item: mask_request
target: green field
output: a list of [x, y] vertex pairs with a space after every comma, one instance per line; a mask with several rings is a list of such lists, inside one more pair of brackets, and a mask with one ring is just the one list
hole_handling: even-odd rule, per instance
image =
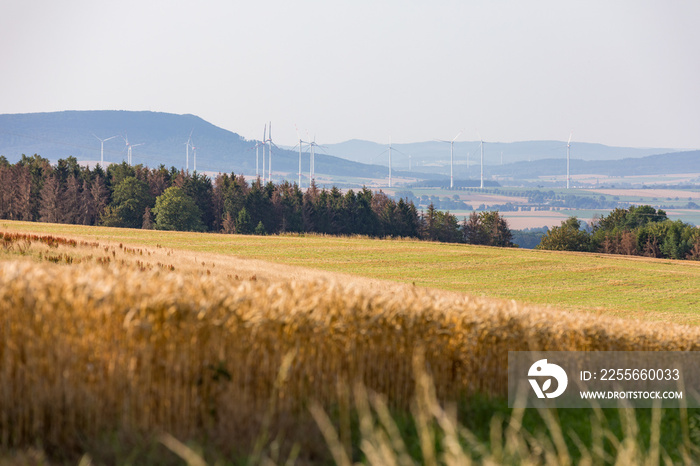
[[179, 250], [214, 253], [262, 260], [400, 282], [489, 297], [501, 298], [554, 306], [558, 308], [653, 320], [662, 320], [688, 324], [700, 324], [700, 263], [607, 255], [496, 248], [402, 240], [381, 240], [316, 236], [252, 236], [156, 231], [2, 221], [0, 231], [29, 231], [63, 235], [78, 235], [89, 238], [153, 246], [158, 245]]

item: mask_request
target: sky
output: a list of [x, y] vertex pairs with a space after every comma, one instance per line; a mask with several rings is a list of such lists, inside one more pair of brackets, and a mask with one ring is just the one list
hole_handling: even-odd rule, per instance
[[69, 110], [144, 110], [195, 115], [249, 139], [261, 139], [265, 123], [271, 121], [276, 144], [294, 145], [299, 134], [326, 145], [352, 139], [402, 143], [454, 138], [503, 142], [547, 139], [580, 141], [636, 147], [700, 148], [700, 2], [693, 0], [649, 1], [645, 0], [419, 1], [408, 0], [298, 1], [110, 1], [0, 0], [0, 113], [24, 113]]

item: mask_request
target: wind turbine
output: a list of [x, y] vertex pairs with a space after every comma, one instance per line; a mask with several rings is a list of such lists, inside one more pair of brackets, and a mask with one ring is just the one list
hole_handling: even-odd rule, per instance
[[392, 187], [393, 183], [392, 176], [392, 152], [395, 151], [405, 156], [409, 157], [409, 169], [410, 171], [411, 155], [405, 153], [393, 147], [391, 142], [391, 138], [390, 136], [388, 148], [373, 158], [375, 159], [379, 157], [388, 151], [389, 153], [389, 187]]
[[193, 153], [193, 172], [196, 172], [196, 160], [197, 150], [196, 145], [195, 147], [193, 143], [192, 145]]
[[259, 175], [259, 148], [264, 144], [259, 141], [255, 141], [255, 145], [248, 150], [252, 150], [254, 148], [255, 148], [256, 152], [256, 169], [255, 173], [257, 178]]
[[389, 187], [392, 187], [392, 149], [393, 151], [391, 140], [391, 136], [389, 139], [389, 147], [373, 158], [376, 159], [388, 151], [389, 153]]
[[310, 146], [310, 178], [313, 179], [315, 178], [315, 147], [319, 147], [323, 150], [325, 146], [320, 145], [315, 142], [315, 134], [312, 141], [307, 130], [307, 137], [311, 141], [306, 143]]
[[127, 150], [127, 161], [128, 165], [132, 165], [132, 148], [137, 146], [144, 145], [144, 143], [134, 144], [130, 144], [128, 141], [128, 134], [127, 136], [125, 132], [125, 136], [123, 138], [125, 142]]
[[315, 179], [315, 147], [320, 147], [315, 141], [315, 135], [313, 139], [309, 144], [310, 146], [310, 175], [312, 179]]
[[189, 149], [192, 145], [191, 137], [193, 130], [192, 130], [189, 135], [188, 140], [184, 143], [186, 146], [186, 170], [189, 171]]
[[572, 138], [573, 132], [571, 132], [567, 144], [567, 179], [566, 188], [569, 189], [570, 187], [570, 143]]
[[[299, 147], [299, 162], [298, 181], [298, 185], [300, 189], [301, 187], [301, 183], [302, 161], [302, 144], [307, 142], [303, 141], [300, 136], [295, 124], [295, 127], [299, 141], [298, 145]], [[310, 143], [306, 143], [308, 144], [313, 148]]]
[[443, 140], [437, 140], [440, 142], [450, 143], [450, 188], [453, 188], [453, 160], [454, 162], [453, 153], [453, 148], [455, 140], [461, 135], [463, 131], [460, 131], [451, 141]]
[[484, 160], [483, 151], [483, 146], [484, 142], [477, 130], [477, 133], [479, 137], [480, 142], [481, 162], [480, 186], [480, 190], [484, 188], [483, 175], [483, 165]]
[[[268, 140], [266, 141], [269, 143], [268, 152], [269, 161], [268, 164], [268, 178], [267, 182], [271, 182], [271, 172], [272, 152], [272, 148], [273, 146], [278, 147], [273, 143], [271, 135], [271, 122], [269, 122]], [[264, 167], [263, 169], [263, 174], [264, 172]], [[264, 161], [264, 156], [263, 159]]]
[[392, 151], [391, 136], [389, 139], [389, 149], [388, 147], [389, 155], [389, 187], [392, 187]]
[[[262, 165], [263, 185], [265, 181], [265, 171], [266, 163], [265, 154], [265, 150], [267, 138], [267, 123], [264, 128], [264, 135], [261, 143], [262, 149], [262, 155], [263, 167]], [[257, 173], [257, 158], [256, 160], [256, 175]]]
[[100, 140], [101, 144], [101, 158], [100, 165], [103, 166], [104, 164], [104, 142], [115, 138], [119, 136], [114, 136], [104, 139], [97, 137], [93, 132], [93, 136], [99, 140]]

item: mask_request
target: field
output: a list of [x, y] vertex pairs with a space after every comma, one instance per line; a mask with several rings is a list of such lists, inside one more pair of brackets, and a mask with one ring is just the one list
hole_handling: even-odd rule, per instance
[[[488, 463], [531, 463], [568, 464], [571, 457], [603, 463], [606, 457], [625, 464], [661, 454], [675, 461], [692, 456], [691, 434], [700, 436], [700, 428], [667, 413], [662, 437], [657, 411], [638, 427], [605, 422], [607, 414], [581, 411], [574, 417], [561, 413], [568, 433], [563, 447], [549, 414], [510, 413], [511, 421], [491, 420], [505, 394], [508, 350], [700, 350], [700, 327], [678, 323], [698, 324], [695, 298], [700, 270], [694, 263], [448, 245], [415, 241], [291, 236], [263, 237], [184, 233], [1, 222], [3, 237], [0, 259], [0, 446], [11, 449], [40, 445], [53, 458], [71, 461], [88, 451], [100, 464], [144, 462], [163, 464], [164, 453], [152, 445], [154, 437], [178, 450], [173, 437], [207, 447], [203, 454], [212, 462], [219, 454], [252, 462], [280, 461], [297, 451], [300, 463], [326, 461], [334, 440], [329, 428], [339, 431], [334, 455], [387, 465], [387, 449], [401, 455], [395, 431], [407, 434], [412, 457], [427, 460], [438, 453], [425, 443], [427, 433], [440, 426], [439, 451], [456, 453], [455, 440], [475, 449], [467, 456]], [[477, 440], [464, 433], [450, 434], [452, 416], [480, 432]], [[457, 414], [440, 410], [445, 404], [460, 403]], [[583, 451], [569, 433], [572, 428], [587, 446]], [[414, 428], [402, 421], [410, 410], [417, 421]], [[658, 440], [638, 443], [637, 430]], [[564, 307], [543, 307], [535, 303], [560, 303]], [[617, 439], [595, 443], [604, 433]], [[386, 421], [390, 411], [399, 425]]]
[[374, 279], [378, 279], [487, 297], [509, 299], [534, 304], [555, 306], [560, 309], [617, 316], [626, 316], [644, 320], [660, 320], [696, 325], [700, 323], [700, 315], [697, 311], [700, 300], [696, 291], [700, 286], [700, 263], [689, 261], [654, 260], [646, 258], [544, 251], [536, 251], [456, 245], [404, 240], [398, 241], [316, 236], [281, 236], [265, 237], [119, 229], [16, 222], [0, 222], [0, 230], [73, 235], [92, 241], [115, 241], [152, 247], [157, 245], [189, 253], [186, 263], [197, 264], [203, 260], [221, 262], [253, 259]]

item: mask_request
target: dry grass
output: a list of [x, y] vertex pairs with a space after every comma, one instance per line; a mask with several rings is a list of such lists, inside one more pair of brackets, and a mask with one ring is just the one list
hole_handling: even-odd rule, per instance
[[[162, 248], [137, 248], [111, 243], [66, 244], [56, 247], [40, 241], [21, 246], [25, 259], [0, 261], [0, 444], [5, 447], [30, 446], [39, 439], [49, 448], [79, 448], [82, 439], [100, 432], [135, 433], [169, 432], [178, 438], [206, 437], [222, 447], [231, 446], [231, 437], [248, 446], [262, 425], [301, 433], [293, 420], [313, 400], [326, 407], [338, 404], [339, 386], [358, 381], [371, 390], [386, 396], [390, 405], [405, 408], [411, 403], [415, 385], [412, 364], [415, 348], [425, 349], [424, 368], [431, 374], [439, 400], [451, 400], [479, 392], [504, 397], [507, 387], [507, 352], [521, 350], [700, 350], [700, 328], [666, 324], [641, 323], [581, 314], [572, 314], [516, 303], [327, 273], [253, 261], [239, 261], [234, 265], [216, 262], [213, 255], [176, 252]], [[45, 262], [61, 254], [60, 265]], [[11, 246], [6, 255], [20, 253]], [[288, 362], [280, 377], [285, 356]]]

